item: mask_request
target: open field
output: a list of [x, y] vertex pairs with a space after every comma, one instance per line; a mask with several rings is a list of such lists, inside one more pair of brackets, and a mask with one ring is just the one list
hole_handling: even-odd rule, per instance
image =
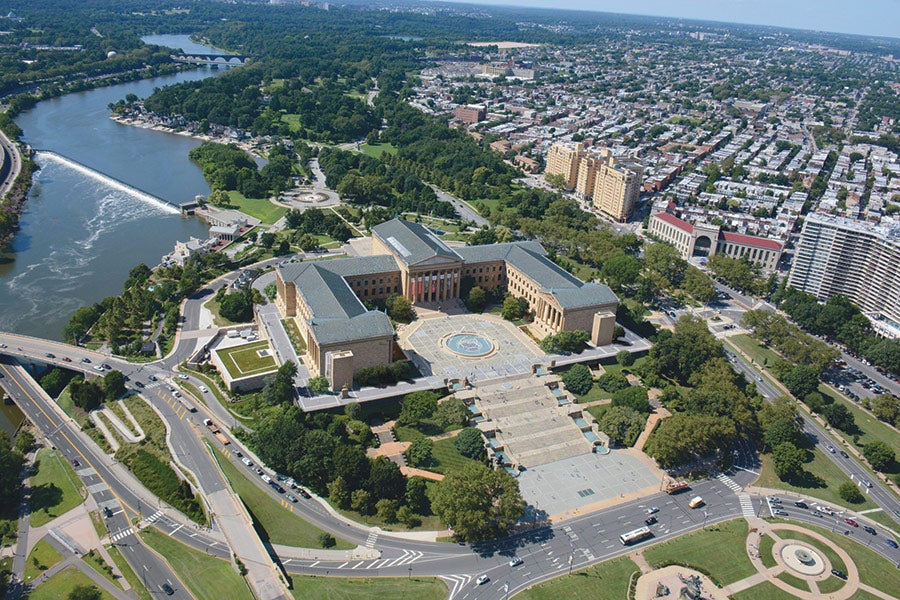
[[57, 451], [44, 448], [38, 452], [36, 460], [37, 473], [31, 478], [31, 517], [30, 522], [33, 527], [40, 526], [65, 513], [83, 502], [80, 482], [68, 462]]
[[[748, 577], [756, 572], [746, 553], [745, 542], [748, 531], [747, 522], [743, 519], [736, 519], [708, 527], [704, 530], [681, 537], [644, 550], [644, 556], [651, 566], [658, 567], [676, 563], [687, 566], [699, 566], [713, 578], [715, 582], [726, 585]], [[715, 562], [708, 559], [712, 556], [716, 556]]]
[[[227, 459], [221, 458], [218, 462], [235, 491], [239, 495], [254, 518], [263, 540], [271, 543], [313, 548], [321, 547], [318, 538], [322, 531], [293, 514], [292, 510], [278, 503], [246, 478], [250, 472], [245, 473], [241, 471]], [[353, 549], [355, 545], [340, 538], [336, 538], [337, 544], [334, 549]]]
[[621, 599], [626, 598], [630, 575], [640, 569], [629, 557], [620, 557], [571, 574], [558, 577], [530, 588], [516, 595], [515, 599], [528, 600], [549, 600], [591, 598], [600, 598]]
[[29, 582], [33, 580], [46, 570], [61, 561], [62, 557], [56, 549], [45, 540], [41, 539], [33, 547], [26, 560], [24, 575], [24, 581]]
[[273, 224], [286, 214], [287, 208], [275, 205], [270, 202], [268, 198], [256, 199], [247, 198], [237, 191], [228, 191], [231, 202], [231, 208], [238, 210], [252, 217], [259, 219], [262, 223], [269, 224]]
[[297, 600], [381, 600], [388, 599], [443, 600], [449, 594], [446, 584], [438, 578], [347, 578], [302, 576], [294, 575], [292, 593]]
[[[147, 528], [140, 533], [141, 539], [164, 557], [193, 596], [199, 600], [243, 599], [252, 600], [253, 597], [246, 583], [229, 562], [192, 549], [153, 528]], [[174, 589], [181, 586], [175, 581]]]
[[[216, 351], [221, 360], [233, 378], [237, 378], [265, 372], [276, 368], [275, 361], [269, 350], [268, 341], [255, 342]], [[266, 350], [265, 356], [260, 356], [259, 351]]]
[[370, 145], [370, 144], [365, 143], [360, 146], [360, 150], [367, 155], [376, 158], [380, 158], [381, 155], [385, 153], [392, 154], [396, 154], [397, 148], [389, 143], [383, 143]]

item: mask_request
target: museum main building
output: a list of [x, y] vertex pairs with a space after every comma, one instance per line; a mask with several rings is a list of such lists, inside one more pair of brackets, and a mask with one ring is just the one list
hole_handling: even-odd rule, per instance
[[276, 273], [277, 296], [276, 304], [284, 317], [294, 319], [307, 345], [308, 367], [312, 375], [326, 377], [334, 390], [352, 386], [353, 374], [363, 368], [389, 364], [394, 358], [394, 329], [386, 314], [365, 308], [364, 300], [385, 300], [391, 294], [402, 294], [415, 305], [439, 305], [459, 299], [462, 282], [488, 290], [500, 288], [512, 295], [527, 301], [537, 327], [546, 334], [575, 330], [589, 331], [594, 346], [612, 343], [618, 299], [606, 285], [583, 282], [548, 259], [544, 248], [536, 241], [511, 242], [451, 249], [430, 230], [418, 223], [394, 219], [372, 227], [372, 255], [323, 261], [295, 263], [279, 266]]

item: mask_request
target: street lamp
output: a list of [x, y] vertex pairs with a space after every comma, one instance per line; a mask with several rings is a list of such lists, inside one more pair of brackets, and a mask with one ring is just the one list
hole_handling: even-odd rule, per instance
[[408, 579], [411, 579], [411, 574], [412, 568], [411, 564], [408, 568]]

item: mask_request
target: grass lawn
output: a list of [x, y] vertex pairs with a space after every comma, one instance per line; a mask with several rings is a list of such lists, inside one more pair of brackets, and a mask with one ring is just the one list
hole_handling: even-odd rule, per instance
[[629, 557], [620, 557], [571, 574], [558, 577], [530, 588], [516, 595], [516, 599], [529, 600], [558, 600], [564, 598], [597, 598], [622, 599], [626, 598], [631, 575], [640, 569]]
[[882, 510], [871, 512], [872, 513], [867, 513], [865, 517], [882, 525], [889, 528], [896, 528], [898, 525], [898, 521]]
[[[859, 433], [859, 442], [854, 445], [861, 453], [866, 444], [876, 440], [881, 440], [892, 448], [896, 456], [900, 457], [900, 435], [886, 424], [876, 418], [870, 413], [860, 407], [838, 392], [821, 383], [819, 389], [820, 393], [832, 397], [836, 403], [843, 404], [853, 416], [858, 431], [842, 431], [849, 442], [853, 443], [853, 433]], [[894, 471], [888, 471], [889, 474], [897, 473], [900, 463], [894, 461]]]
[[577, 395], [569, 390], [566, 391], [576, 397], [576, 402], [580, 404], [587, 403], [603, 399], [611, 398], [611, 394], [594, 383], [592, 387], [587, 394]]
[[759, 548], [760, 558], [763, 564], [768, 568], [775, 566], [778, 564], [773, 555], [774, 539], [767, 535], [763, 535], [760, 541]]
[[819, 593], [831, 593], [837, 591], [846, 585], [845, 581], [839, 578], [831, 576], [827, 579], [818, 582]]
[[805, 592], [809, 592], [810, 590], [809, 586], [804, 579], [795, 576], [785, 571], [777, 575], [777, 578], [791, 586]]
[[31, 479], [31, 517], [30, 522], [32, 527], [38, 527], [74, 508], [83, 502], [80, 483], [71, 466], [56, 450], [42, 449], [38, 453], [36, 459], [37, 472]]
[[610, 408], [610, 404], [591, 406], [585, 409], [587, 412], [599, 421], [607, 410]]
[[[802, 480], [789, 483], [781, 480], [775, 473], [771, 454], [761, 454], [762, 466], [761, 473], [756, 485], [763, 487], [788, 490], [804, 496], [809, 495], [827, 502], [844, 506], [849, 504], [838, 495], [838, 486], [849, 479], [820, 449], [815, 449], [811, 451], [813, 459], [804, 464], [805, 471], [811, 475]], [[852, 505], [854, 510], [864, 510], [878, 507], [866, 495], [863, 503]], [[820, 477], [825, 483], [825, 487], [821, 486], [814, 476]]]
[[118, 548], [114, 544], [106, 547], [107, 551], [122, 574], [133, 590], [137, 593], [139, 600], [151, 600], [152, 597], [121, 554]]
[[229, 191], [228, 194], [231, 200], [231, 208], [238, 210], [252, 217], [259, 219], [262, 223], [269, 224], [273, 224], [286, 214], [288, 209], [271, 203], [268, 198], [254, 199], [247, 198], [237, 191]]
[[[58, 600], [62, 598], [67, 598], [70, 592], [78, 585], [96, 587], [88, 577], [75, 567], [68, 567], [57, 574], [28, 593], [29, 600]], [[101, 600], [115, 600], [111, 595], [100, 588], [100, 596]]]
[[[824, 545], [821, 541], [801, 532], [787, 531], [775, 531], [783, 539], [788, 539], [797, 540], [808, 544], [825, 554], [831, 563], [833, 568], [847, 572], [847, 568], [844, 562], [832, 548]], [[808, 527], [812, 530], [824, 534], [825, 530], [814, 526], [810, 526], [804, 523], [802, 527]], [[788, 521], [779, 520], [778, 522], [782, 522], [787, 523]], [[832, 532], [828, 531], [829, 535]]]
[[795, 600], [796, 597], [782, 590], [770, 582], [764, 582], [731, 596], [731, 600]]
[[744, 334], [727, 337], [727, 341], [735, 345], [759, 365], [767, 366], [771, 366], [779, 360], [784, 360], [772, 349], [761, 346], [758, 341], [749, 335]]
[[[456, 470], [460, 469], [468, 463], [474, 461], [460, 454], [454, 444], [454, 438], [448, 438], [434, 442], [433, 455], [436, 464], [420, 467], [434, 472], [444, 474], [451, 470]], [[406, 441], [411, 442], [421, 437], [427, 437], [422, 432], [410, 427], [403, 427], [397, 426], [395, 431], [398, 441]]]
[[[158, 552], [163, 555], [193, 596], [200, 600], [219, 600], [223, 598], [252, 600], [253, 597], [246, 583], [231, 564], [223, 560], [192, 549], [153, 528], [147, 528], [140, 533], [141, 539]], [[176, 583], [175, 588], [181, 587]]]
[[[232, 377], [237, 378], [274, 370], [277, 368], [274, 358], [271, 354], [268, 342], [264, 340], [216, 351], [220, 359]], [[261, 350], [267, 351], [263, 357], [258, 354]]]
[[[228, 460], [224, 458], [217, 461], [236, 492], [241, 498], [255, 519], [258, 530], [262, 539], [271, 543], [313, 548], [321, 547], [318, 537], [323, 531], [294, 515], [290, 509], [278, 503], [247, 479], [246, 475]], [[336, 537], [337, 544], [333, 549], [353, 549], [356, 545]]]
[[376, 158], [380, 158], [380, 156], [386, 152], [393, 155], [397, 153], [397, 148], [389, 143], [374, 144], [372, 145], [364, 143], [360, 146], [360, 150], [367, 155]]
[[[644, 556], [651, 566], [657, 567], [675, 563], [690, 567], [700, 566], [718, 583], [726, 585], [755, 574], [756, 570], [746, 554], [745, 541], [748, 531], [747, 522], [741, 518], [709, 527], [705, 530], [675, 539], [650, 548], [644, 552]], [[709, 561], [710, 556], [717, 557], [715, 561]]]
[[626, 370], [633, 373], [639, 369], [642, 364], [648, 360], [647, 355], [637, 358], [632, 366], [624, 367], [617, 362], [614, 361], [609, 364], [601, 363], [605, 373], [610, 374], [617, 373], [621, 373]]
[[102, 576], [118, 587], [122, 588], [121, 584], [113, 577], [112, 571], [108, 564], [100, 554], [94, 550], [92, 550], [82, 557], [84, 561]]
[[38, 577], [44, 571], [61, 561], [62, 557], [58, 551], [45, 540], [41, 539], [35, 545], [29, 554], [26, 560], [24, 574], [24, 578], [25, 582], [29, 582]]
[[318, 577], [293, 575], [292, 595], [299, 600], [375, 600], [405, 598], [420, 600], [442, 600], [448, 596], [448, 589], [445, 583], [437, 578], [354, 578]]
[[220, 315], [220, 303], [213, 297], [203, 305], [212, 315], [214, 323], [218, 326], [226, 326], [235, 325], [236, 323]]
[[292, 114], [284, 114], [281, 116], [281, 120], [288, 125], [292, 133], [299, 132], [302, 128], [299, 114]]

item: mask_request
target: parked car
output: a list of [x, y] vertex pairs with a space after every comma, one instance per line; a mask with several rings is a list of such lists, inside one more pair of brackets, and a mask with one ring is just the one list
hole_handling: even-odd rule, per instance
[[298, 492], [302, 497], [306, 499], [310, 499], [312, 497], [311, 496], [307, 490], [303, 488], [299, 488]]

